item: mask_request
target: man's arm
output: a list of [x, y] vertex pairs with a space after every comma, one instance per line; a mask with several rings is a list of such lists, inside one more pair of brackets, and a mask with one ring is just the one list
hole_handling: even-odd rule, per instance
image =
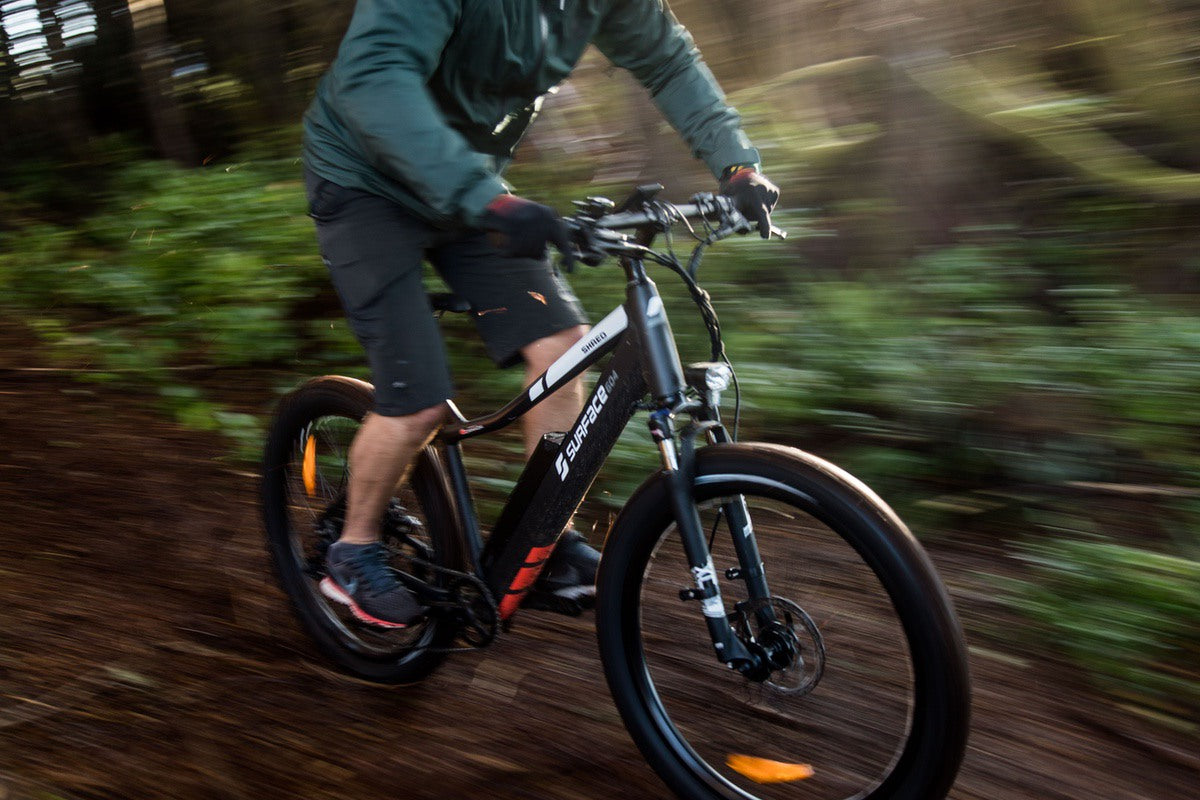
[[489, 202], [507, 190], [503, 183], [488, 167], [486, 158], [472, 150], [464, 138], [447, 124], [426, 86], [461, 15], [462, 0], [358, 0], [333, 76], [333, 95], [336, 109], [343, 123], [350, 127], [368, 160], [383, 174], [404, 184], [439, 214], [476, 224]]
[[736, 165], [758, 165], [760, 156], [741, 129], [739, 115], [727, 103], [712, 73], [704, 63], [690, 35], [676, 19], [663, 0], [615, 0], [594, 39], [596, 46], [616, 65], [630, 71], [649, 91], [658, 108], [689, 145], [695, 156], [704, 160], [715, 177], [721, 177], [726, 168]]

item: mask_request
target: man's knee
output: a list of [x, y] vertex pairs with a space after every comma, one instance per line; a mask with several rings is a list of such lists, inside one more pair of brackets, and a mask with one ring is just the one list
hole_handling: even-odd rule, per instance
[[590, 325], [577, 325], [563, 330], [549, 336], [537, 340], [522, 348], [521, 352], [527, 364], [535, 367], [544, 368], [555, 361], [590, 330]]

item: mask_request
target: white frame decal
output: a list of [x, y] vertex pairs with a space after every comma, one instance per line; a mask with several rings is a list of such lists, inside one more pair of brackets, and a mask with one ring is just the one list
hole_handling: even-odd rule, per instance
[[548, 368], [544, 376], [534, 381], [528, 390], [529, 401], [534, 401], [569, 373], [597, 347], [604, 342], [617, 337], [626, 329], [628, 323], [626, 311], [623, 306], [618, 306], [604, 318]]

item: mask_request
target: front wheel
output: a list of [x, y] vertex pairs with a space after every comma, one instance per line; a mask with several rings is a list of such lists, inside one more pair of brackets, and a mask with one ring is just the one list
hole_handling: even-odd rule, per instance
[[[698, 601], [681, 599], [681, 590], [694, 586], [662, 479], [650, 479], [625, 506], [605, 547], [598, 582], [597, 629], [606, 676], [623, 720], [646, 759], [680, 797], [696, 800], [739, 798], [826, 800], [934, 800], [947, 794], [963, 756], [969, 720], [969, 680], [961, 631], [947, 595], [927, 556], [897, 517], [867, 487], [834, 466], [794, 449], [764, 445], [718, 445], [698, 450], [694, 491], [730, 623], [746, 647], [773, 654], [769, 674], [749, 678], [717, 661]], [[755, 565], [739, 564], [732, 542], [746, 530], [730, 530], [729, 511], [744, 498], [771, 597], [750, 599], [746, 577]]]

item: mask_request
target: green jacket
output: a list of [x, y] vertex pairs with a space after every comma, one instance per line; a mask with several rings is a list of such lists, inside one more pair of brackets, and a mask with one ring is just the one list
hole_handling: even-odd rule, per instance
[[305, 116], [304, 159], [309, 169], [329, 181], [393, 198], [431, 222], [476, 224], [486, 204], [507, 188], [498, 175], [540, 107], [540, 98], [568, 76], [591, 41], [615, 64], [629, 70], [649, 90], [658, 108], [717, 176], [728, 165], [757, 163], [759, 159], [689, 35], [660, 0], [358, 0], [348, 31]]

